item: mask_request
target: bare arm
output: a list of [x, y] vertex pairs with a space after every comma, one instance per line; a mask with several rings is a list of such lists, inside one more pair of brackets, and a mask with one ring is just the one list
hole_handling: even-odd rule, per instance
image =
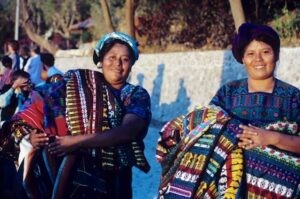
[[98, 133], [82, 135], [72, 136], [57, 137], [57, 139], [53, 143], [49, 145], [50, 152], [54, 154], [63, 155], [67, 153], [75, 150], [82, 147], [87, 147], [85, 148], [94, 147], [107, 147], [130, 142], [139, 136], [147, 127], [147, 122], [143, 119], [133, 114], [126, 114], [123, 119], [122, 125], [116, 128], [107, 131], [102, 133]]
[[237, 135], [240, 139], [239, 146], [244, 148], [249, 149], [257, 147], [266, 146], [270, 145], [275, 146], [280, 149], [300, 154], [300, 137], [298, 136], [289, 135], [280, 133], [279, 132], [262, 129], [254, 126], [248, 126], [243, 125], [239, 126], [243, 129], [243, 134]]
[[116, 145], [129, 142], [135, 139], [139, 134], [140, 133], [147, 128], [146, 123], [146, 121], [140, 118], [133, 114], [126, 114], [123, 120], [122, 125], [116, 128], [109, 130], [108, 131], [104, 133], [100, 133], [84, 135], [78, 136], [78, 144], [82, 147], [95, 147], [99, 146], [104, 147]]
[[273, 144], [275, 146], [282, 149], [293, 152], [300, 154], [300, 137], [298, 136], [294, 136], [281, 134], [277, 132], [272, 132], [274, 133], [274, 137], [276, 137], [277, 142]]

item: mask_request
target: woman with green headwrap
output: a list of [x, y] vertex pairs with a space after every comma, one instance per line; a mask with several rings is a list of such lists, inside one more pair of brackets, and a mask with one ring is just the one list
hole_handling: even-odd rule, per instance
[[[132, 37], [120, 32], [114, 32], [106, 35], [98, 42], [94, 51], [93, 61], [102, 70], [101, 72], [81, 69], [68, 71], [65, 76], [65, 86], [47, 94], [47, 98], [44, 106], [45, 114], [44, 123], [47, 127], [59, 118], [47, 113], [53, 102], [57, 101], [61, 102], [65, 100], [63, 107], [54, 107], [53, 110], [65, 110], [65, 122], [68, 128], [67, 134], [60, 132], [60, 128], [50, 128], [57, 129], [57, 133], [52, 133], [42, 132], [31, 136], [32, 145], [38, 148], [45, 147], [46, 169], [50, 177], [50, 187], [54, 186], [51, 198], [109, 198], [113, 199], [122, 198], [132, 198], [132, 167], [135, 166], [145, 172], [149, 171], [150, 167], [144, 155], [144, 147], [143, 140], [146, 135], [151, 118], [150, 96], [144, 88], [127, 83], [127, 79], [135, 62], [139, 58], [138, 44]], [[64, 100], [60, 99], [63, 94]]]

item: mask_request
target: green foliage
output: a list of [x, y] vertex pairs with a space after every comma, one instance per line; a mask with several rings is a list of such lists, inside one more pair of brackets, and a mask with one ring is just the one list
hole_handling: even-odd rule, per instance
[[[243, 5], [245, 12], [247, 21], [255, 23], [264, 24], [268, 24], [275, 28], [281, 37], [284, 41], [288, 41], [296, 38], [300, 38], [300, 2], [293, 0], [270, 0], [250, 1], [244, 0]], [[254, 4], [258, 1], [258, 5]], [[290, 42], [284, 42], [288, 44]]]
[[110, 0], [108, 1], [111, 6], [111, 8], [123, 8], [124, 4], [125, 4], [125, 0]]
[[83, 31], [81, 35], [81, 39], [82, 43], [92, 42], [91, 41], [93, 40], [92, 33], [88, 31], [84, 30], [86, 31]]
[[80, 0], [78, 1], [77, 2], [77, 10], [79, 14], [80, 12], [80, 16], [81, 20], [84, 20], [90, 17], [91, 15], [91, 10], [92, 6], [95, 2], [99, 2], [99, 0]]
[[226, 1], [207, 1], [185, 0], [166, 0], [153, 3], [149, 3], [141, 9], [140, 8], [138, 16], [139, 21], [137, 29], [140, 36], [147, 36], [147, 45], [159, 45], [166, 46], [172, 44], [182, 44], [191, 48], [208, 47], [219, 48], [223, 48], [230, 44], [230, 38], [234, 31], [234, 26], [232, 17], [230, 13], [229, 3]]
[[300, 30], [300, 9], [297, 9], [293, 11], [289, 11], [285, 6], [282, 10], [283, 15], [276, 15], [276, 17], [274, 21], [273, 22], [274, 27], [278, 32], [282, 38], [290, 38], [297, 37], [298, 34], [299, 36]]
[[97, 40], [106, 32], [105, 28], [105, 24], [103, 18], [103, 16], [101, 8], [99, 1], [91, 4], [91, 11], [90, 13], [95, 25], [94, 26], [91, 31], [93, 39], [96, 40]]
[[[169, 46], [183, 46], [183, 49], [199, 48], [206, 49], [222, 49], [230, 45], [232, 36], [234, 32], [234, 25], [228, 1], [217, 0], [136, 0], [135, 26], [137, 34], [137, 37], [142, 45], [161, 50], [168, 49]], [[50, 30], [62, 32], [70, 25], [86, 19], [92, 17], [95, 26], [86, 30], [82, 30], [75, 32], [70, 32], [64, 36], [71, 41], [82, 42], [86, 42], [92, 40], [97, 40], [108, 31], [105, 24], [101, 7], [99, 0], [28, 0], [30, 9], [31, 17], [30, 19], [35, 28], [35, 32], [43, 36]], [[242, 0], [245, 15], [248, 22], [271, 25], [276, 29], [283, 39], [297, 38], [300, 39], [300, 2], [293, 0]], [[5, 25], [0, 26], [0, 43], [3, 44], [5, 40], [14, 36], [15, 4], [16, 0], [0, 0], [0, 23]], [[118, 31], [123, 31], [126, 23], [124, 19], [124, 11], [125, 0], [109, 0], [108, 2], [114, 28]], [[61, 18], [64, 22], [65, 29], [63, 30], [63, 25], [58, 23]], [[25, 33], [20, 29], [21, 38]]]
[[[0, 43], [2, 47], [4, 43], [7, 39], [13, 39], [14, 37], [14, 27], [15, 9], [15, 4], [11, 3], [13, 2], [9, 0], [1, 0], [0, 5], [0, 33], [1, 31], [0, 38]], [[3, 49], [2, 48], [0, 53], [3, 53]]]
[[0, 0], [0, 34], [0, 46], [1, 44], [0, 51], [0, 59], [4, 54], [4, 43], [9, 40], [12, 39], [14, 39], [14, 31], [15, 23], [14, 25], [15, 17], [15, 1], [7, 0]]
[[[95, 24], [94, 28], [90, 31], [92, 31], [93, 39], [97, 40], [109, 31], [106, 28], [106, 24], [105, 24], [101, 6], [99, 2], [99, 0], [91, 5], [91, 15], [93, 20]], [[113, 26], [117, 31], [122, 31], [122, 26], [124, 22], [127, 23], [123, 20], [124, 18], [123, 8], [125, 3], [125, 0], [109, 0], [111, 1], [107, 1], [111, 15], [111, 18]]]

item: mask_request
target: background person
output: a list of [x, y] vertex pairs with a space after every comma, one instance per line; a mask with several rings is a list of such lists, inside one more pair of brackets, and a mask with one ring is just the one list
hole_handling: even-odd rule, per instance
[[3, 66], [3, 71], [1, 71], [2, 73], [0, 77], [0, 90], [2, 90], [2, 89], [5, 84], [10, 84], [11, 82], [12, 77], [11, 77], [13, 72], [12, 65], [12, 59], [8, 56], [4, 56], [1, 61]]
[[55, 64], [55, 60], [54, 56], [50, 53], [41, 53], [41, 60], [43, 64], [41, 75], [41, 77], [45, 82], [53, 81], [49, 79], [52, 78], [63, 78], [61, 77], [65, 74], [57, 68], [54, 64]]
[[28, 91], [30, 90], [29, 79], [29, 74], [23, 71], [19, 70], [12, 73], [12, 80], [10, 84], [5, 84], [2, 90], [0, 97], [1, 118], [0, 135], [0, 169], [1, 173], [0, 184], [0, 198], [23, 198], [19, 194], [20, 189], [21, 185], [17, 177], [17, 169], [15, 163], [18, 155], [18, 151], [15, 147], [14, 140], [10, 133], [10, 120], [14, 114], [24, 102], [28, 96]]
[[4, 121], [10, 120], [14, 113], [16, 113], [29, 96], [29, 94], [32, 88], [32, 86], [30, 83], [30, 76], [27, 72], [20, 70], [13, 72], [12, 77], [11, 83], [9, 84], [4, 85], [2, 91], [1, 89], [0, 102], [0, 106], [2, 109], [1, 116], [1, 120]]
[[40, 56], [40, 47], [36, 45], [32, 45], [30, 48], [30, 52], [31, 56], [24, 67], [24, 71], [28, 72], [30, 75], [31, 81], [37, 86], [40, 84], [44, 83], [44, 82], [41, 78], [42, 64]]
[[9, 42], [8, 40], [7, 47], [7, 54], [12, 60], [12, 68], [14, 71], [19, 70], [21, 69], [21, 65], [19, 64], [21, 64], [20, 57], [18, 53], [19, 49], [19, 42], [15, 40], [10, 40]]
[[22, 68], [21, 69], [23, 70], [27, 62], [30, 57], [30, 50], [28, 46], [26, 45], [22, 46], [20, 49], [21, 65]]

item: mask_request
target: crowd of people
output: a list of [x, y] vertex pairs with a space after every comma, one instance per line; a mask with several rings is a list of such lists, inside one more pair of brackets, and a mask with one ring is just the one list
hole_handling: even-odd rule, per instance
[[[105, 35], [99, 40], [94, 49], [93, 62], [102, 71], [82, 69], [71, 70], [63, 74], [55, 65], [55, 57], [49, 53], [41, 53], [37, 44], [19, 51], [18, 41], [7, 42], [7, 54], [1, 59], [4, 70], [0, 79], [1, 128], [0, 133], [0, 198], [77, 198], [128, 199], [132, 198], [132, 167], [135, 166], [145, 173], [151, 169], [144, 155], [144, 139], [151, 121], [151, 102], [149, 94], [143, 87], [130, 84], [127, 80], [132, 68], [139, 57], [138, 43], [133, 37], [120, 32], [113, 32]], [[274, 73], [280, 52], [280, 40], [278, 35], [270, 26], [243, 23], [235, 35], [232, 44], [232, 52], [236, 60], [245, 66], [247, 78], [234, 81], [223, 85], [207, 105], [196, 109], [167, 123], [162, 127], [157, 145], [156, 157], [162, 168], [157, 197], [161, 199], [178, 198], [300, 198], [300, 89], [276, 78]]]
[[[40, 49], [37, 45], [33, 45], [29, 48], [25, 46], [20, 47], [18, 41], [14, 40], [6, 42], [5, 49], [6, 54], [1, 59], [2, 66], [0, 80], [0, 148], [0, 171], [3, 175], [0, 179], [0, 198], [26, 198], [26, 193], [24, 192], [21, 177], [22, 173], [18, 173], [18, 172], [25, 156], [28, 147], [29, 149], [32, 144], [24, 139], [19, 143], [15, 142], [17, 137], [12, 130], [12, 124], [16, 121], [15, 117], [26, 110], [30, 110], [30, 107], [38, 101], [39, 103], [43, 96], [42, 89], [46, 87], [47, 84], [55, 82], [63, 78], [63, 73], [54, 66], [54, 56], [49, 53], [40, 53]], [[43, 107], [38, 108], [43, 109]]]

